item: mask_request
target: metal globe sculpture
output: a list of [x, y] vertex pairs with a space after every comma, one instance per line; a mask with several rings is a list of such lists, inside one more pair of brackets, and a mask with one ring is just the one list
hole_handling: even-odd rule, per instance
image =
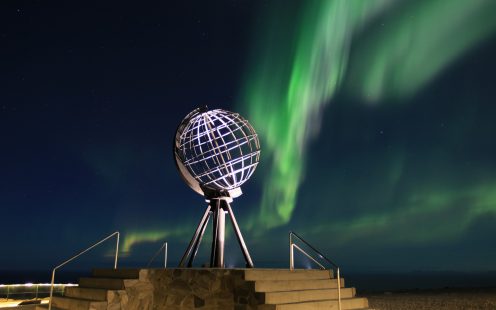
[[238, 114], [221, 109], [209, 110], [205, 107], [196, 109], [187, 115], [179, 125], [174, 140], [174, 155], [177, 167], [183, 179], [193, 190], [206, 198], [208, 205], [200, 222], [180, 262], [180, 267], [184, 267], [188, 259], [187, 267], [191, 267], [206, 229], [209, 219], [212, 218], [213, 228], [213, 233], [210, 263], [211, 267], [224, 268], [225, 214], [229, 215], [238, 241], [243, 253], [247, 267], [253, 267], [253, 263], [241, 233], [230, 204], [234, 198], [241, 195], [240, 186], [249, 179], [257, 167], [260, 157], [260, 146], [257, 134], [249, 122]]
[[231, 197], [239, 193], [239, 187], [250, 178], [258, 164], [260, 155], [260, 147], [258, 137], [255, 131], [248, 121], [243, 118], [239, 114], [220, 109], [210, 110], [204, 108], [195, 110], [186, 116], [178, 128], [176, 133], [174, 150], [176, 162], [183, 177], [195, 191], [208, 196], [231, 191]]

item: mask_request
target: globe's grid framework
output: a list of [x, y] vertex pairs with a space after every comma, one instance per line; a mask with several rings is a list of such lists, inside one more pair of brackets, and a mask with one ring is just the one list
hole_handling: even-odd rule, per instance
[[252, 175], [259, 161], [260, 153], [260, 147], [258, 137], [250, 123], [238, 114], [220, 109], [206, 111], [197, 111], [192, 113], [185, 118], [182, 130], [179, 134], [179, 140], [176, 146], [176, 151], [181, 161], [191, 174], [202, 186], [215, 190], [231, 190], [239, 187]]
[[185, 182], [196, 192], [205, 196], [208, 205], [180, 262], [179, 267], [192, 266], [210, 218], [212, 218], [213, 230], [210, 267], [224, 268], [224, 251], [225, 217], [228, 214], [246, 263], [246, 267], [253, 268], [254, 265], [230, 204], [232, 199], [241, 195], [240, 187], [253, 173], [258, 163], [260, 156], [260, 147], [257, 134], [249, 122], [236, 113], [218, 109], [210, 111], [206, 107], [193, 110], [184, 118], [177, 129], [174, 141], [174, 155], [177, 167]]

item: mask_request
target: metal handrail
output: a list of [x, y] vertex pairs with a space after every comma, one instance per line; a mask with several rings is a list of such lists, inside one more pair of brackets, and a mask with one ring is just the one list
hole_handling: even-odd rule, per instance
[[50, 294], [48, 310], [51, 310], [53, 293], [54, 282], [55, 278], [55, 274], [56, 270], [60, 268], [70, 262], [99, 245], [109, 239], [116, 235], [117, 235], [116, 247], [114, 263], [114, 269], [116, 269], [117, 268], [118, 256], [120, 233], [116, 231], [103, 239], [84, 250], [67, 260], [55, 267], [52, 271]]
[[167, 242], [164, 242], [164, 243], [153, 256], [147, 265], [148, 268], [160, 252], [163, 248], [164, 250], [164, 268], [166, 268], [167, 264], [168, 250], [168, 246]]
[[[295, 247], [297, 249], [308, 258], [318, 265], [322, 270], [323, 270], [327, 269], [320, 263], [315, 259], [307, 253], [300, 247], [296, 244], [293, 243], [293, 247]], [[294, 270], [294, 267], [293, 268]]]
[[340, 270], [339, 266], [332, 261], [326, 257], [318, 250], [310, 244], [300, 236], [291, 230], [289, 233], [290, 255], [290, 270], [293, 271], [294, 269], [294, 247], [298, 250], [308, 258], [318, 265], [323, 271], [327, 269], [313, 257], [296, 244], [294, 243], [293, 236], [302, 242], [319, 255], [319, 259], [320, 258], [326, 261], [332, 265], [336, 269], [337, 279], [338, 301], [338, 309], [340, 310], [342, 309], [341, 300], [341, 287]]
[[336, 264], [328, 258], [326, 257], [318, 250], [310, 244], [300, 236], [296, 233], [292, 231], [289, 232], [290, 242], [292, 241], [292, 236], [294, 236], [304, 243], [309, 247], [315, 252], [320, 255], [318, 256], [330, 263], [333, 267], [338, 268], [338, 265]]

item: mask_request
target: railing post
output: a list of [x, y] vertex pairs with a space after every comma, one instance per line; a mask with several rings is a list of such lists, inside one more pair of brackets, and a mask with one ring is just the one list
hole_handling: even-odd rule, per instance
[[168, 248], [168, 244], [169, 243], [165, 242], [164, 255], [164, 269], [166, 268], [167, 264]]
[[290, 252], [290, 270], [293, 271], [294, 269], [294, 246], [292, 238], [292, 233], [290, 230], [289, 234]]
[[294, 269], [294, 244], [291, 244], [290, 249], [290, 270], [293, 271]]
[[51, 310], [52, 303], [53, 291], [54, 285], [55, 273], [56, 269], [55, 268], [52, 272], [51, 284], [50, 291], [49, 303], [48, 310]]
[[290, 230], [289, 235], [289, 239], [290, 251], [289, 264], [290, 270], [294, 270], [294, 264], [293, 247], [292, 237], [292, 233]]
[[7, 285], [7, 293], [6, 298], [8, 301], [10, 291], [10, 287], [11, 286]]
[[118, 257], [119, 244], [120, 234], [121, 233], [117, 232], [116, 250], [115, 254], [114, 269], [114, 270], [117, 269]]
[[338, 310], [341, 310], [341, 284], [340, 275], [340, 271], [339, 267], [337, 267], [337, 271], [338, 291]]

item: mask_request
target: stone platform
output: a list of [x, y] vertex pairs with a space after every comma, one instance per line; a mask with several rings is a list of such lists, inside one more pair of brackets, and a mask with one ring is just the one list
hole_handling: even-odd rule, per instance
[[[94, 269], [90, 278], [80, 278], [78, 287], [67, 287], [63, 297], [53, 297], [52, 309], [97, 310], [109, 309], [113, 310], [124, 309], [269, 309], [338, 309], [338, 284], [331, 271], [327, 270], [250, 269], [183, 268], [173, 268], [169, 269]], [[342, 309], [368, 309], [368, 299], [356, 297], [354, 288], [345, 288], [344, 279], [340, 280]], [[39, 306], [36, 308], [46, 310], [47, 306]]]

